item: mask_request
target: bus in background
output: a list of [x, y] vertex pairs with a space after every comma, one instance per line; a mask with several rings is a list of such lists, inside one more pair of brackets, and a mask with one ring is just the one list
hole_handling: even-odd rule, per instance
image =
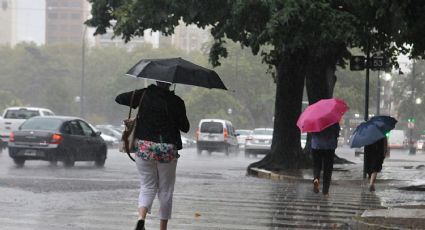
[[408, 146], [408, 144], [407, 137], [404, 130], [391, 130], [389, 134], [388, 143], [390, 148], [394, 148], [392, 149], [398, 148], [400, 149], [409, 147]]

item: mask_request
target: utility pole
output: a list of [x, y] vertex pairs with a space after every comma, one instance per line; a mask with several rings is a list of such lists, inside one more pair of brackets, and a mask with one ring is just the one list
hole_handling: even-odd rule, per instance
[[380, 70], [378, 70], [378, 77], [377, 81], [378, 79], [377, 86], [377, 102], [376, 115], [379, 116], [380, 114], [381, 98], [380, 100], [381, 90], [381, 83], [380, 74]]
[[82, 60], [81, 67], [81, 75], [80, 96], [80, 117], [84, 118], [85, 114], [84, 108], [85, 100], [84, 83], [85, 85], [85, 51], [86, 41], [85, 37], [86, 37], [87, 26], [85, 24], [82, 37], [82, 55], [81, 62]]
[[415, 71], [415, 63], [416, 65], [415, 59], [413, 59], [411, 77], [411, 92], [409, 101], [410, 105], [410, 115], [408, 119], [409, 137], [409, 154], [414, 154], [416, 153], [415, 149], [416, 151], [413, 141], [413, 132], [415, 120], [414, 118], [415, 110], [415, 88], [416, 90], [415, 83], [416, 74]]

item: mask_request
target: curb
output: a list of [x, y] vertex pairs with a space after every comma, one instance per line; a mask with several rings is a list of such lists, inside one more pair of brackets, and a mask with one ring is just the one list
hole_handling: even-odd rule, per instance
[[[416, 229], [425, 229], [423, 222], [418, 222], [413, 220], [409, 218], [398, 217], [388, 217], [390, 218], [382, 217], [370, 217], [354, 216], [348, 224], [349, 229], [356, 230], [393, 230]], [[300, 177], [287, 175], [283, 175], [275, 172], [253, 167], [247, 169], [247, 175], [265, 179], [276, 180], [287, 180], [310, 181]]]
[[274, 172], [262, 169], [256, 168], [248, 168], [248, 175], [255, 176], [259, 178], [269, 179], [274, 180], [282, 180], [286, 179], [297, 180], [306, 180], [304, 179], [299, 177], [286, 175], [279, 174]]
[[357, 230], [400, 230], [405, 229], [407, 228], [393, 227], [392, 227], [376, 223], [370, 223], [363, 218], [359, 216], [355, 216], [357, 217], [353, 217], [353, 218], [349, 224], [350, 228], [350, 229]]

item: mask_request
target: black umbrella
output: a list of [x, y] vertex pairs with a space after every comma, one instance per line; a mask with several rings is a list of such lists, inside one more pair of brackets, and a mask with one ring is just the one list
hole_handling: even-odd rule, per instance
[[205, 68], [180, 58], [169, 58], [167, 59], [142, 59], [127, 72], [126, 75], [154, 80], [171, 83], [177, 83], [197, 86], [209, 88], [215, 88], [227, 90], [227, 89], [215, 71]]

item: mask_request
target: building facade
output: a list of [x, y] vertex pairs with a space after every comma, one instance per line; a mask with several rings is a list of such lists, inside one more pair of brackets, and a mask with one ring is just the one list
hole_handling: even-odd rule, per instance
[[13, 46], [21, 42], [32, 42], [39, 45], [45, 43], [45, 0], [0, 0], [0, 44]]
[[87, 0], [46, 0], [46, 44], [63, 43], [81, 43], [84, 36], [86, 36], [87, 31], [84, 22], [89, 16], [90, 10]]

